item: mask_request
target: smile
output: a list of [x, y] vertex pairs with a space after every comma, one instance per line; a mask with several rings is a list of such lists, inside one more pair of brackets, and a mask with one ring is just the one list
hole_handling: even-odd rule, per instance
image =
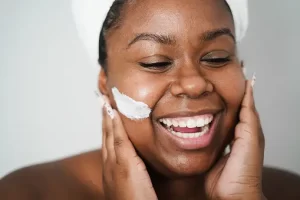
[[209, 132], [210, 124], [213, 121], [214, 117], [212, 114], [205, 114], [207, 115], [202, 115], [190, 117], [170, 118], [163, 118], [159, 120], [162, 125], [172, 134], [180, 138], [198, 138], [208, 133]]
[[173, 144], [178, 148], [186, 150], [193, 150], [205, 148], [209, 146], [212, 142], [216, 132], [221, 116], [220, 110], [216, 110], [209, 112], [211, 111], [203, 112], [198, 114], [192, 113], [178, 113], [158, 119], [158, 129], [164, 136], [164, 137], [168, 138], [169, 142]]

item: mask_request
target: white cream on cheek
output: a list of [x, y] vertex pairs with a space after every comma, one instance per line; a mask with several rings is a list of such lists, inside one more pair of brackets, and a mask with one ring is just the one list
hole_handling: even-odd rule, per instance
[[135, 101], [135, 100], [123, 94], [115, 87], [113, 89], [112, 87], [112, 92], [119, 111], [121, 113], [128, 118], [132, 120], [139, 120], [147, 118], [150, 116], [151, 110], [148, 105], [142, 102]]

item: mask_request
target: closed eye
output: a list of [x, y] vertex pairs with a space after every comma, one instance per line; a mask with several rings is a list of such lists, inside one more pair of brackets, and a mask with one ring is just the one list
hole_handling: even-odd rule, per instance
[[165, 68], [172, 64], [171, 62], [161, 62], [147, 63], [143, 63], [141, 62], [139, 63], [142, 67], [147, 68], [151, 68], [158, 69]]
[[[226, 65], [230, 62], [232, 61], [232, 57], [227, 53], [223, 52], [218, 51], [220, 52], [215, 52], [208, 54], [201, 59], [200, 61], [205, 65], [209, 67], [216, 68], [222, 67]], [[228, 54], [226, 55], [217, 55], [219, 54]]]
[[209, 63], [216, 63], [216, 64], [229, 62], [231, 60], [230, 57], [225, 57], [227, 58], [217, 58], [203, 59], [201, 60]]

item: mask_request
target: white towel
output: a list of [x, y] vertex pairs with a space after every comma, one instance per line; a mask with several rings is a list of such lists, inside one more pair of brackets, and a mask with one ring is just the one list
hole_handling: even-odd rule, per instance
[[[105, 19], [107, 13], [109, 9], [113, 2], [113, 0], [72, 0], [72, 9], [74, 18], [78, 32], [79, 36], [83, 42], [86, 48], [87, 52], [91, 59], [93, 66], [99, 69], [98, 58], [98, 47], [99, 37], [102, 25]], [[226, 0], [228, 4], [231, 9], [235, 24], [236, 38], [238, 42], [242, 40], [246, 33], [248, 26], [248, 0]]]
[[236, 39], [238, 42], [242, 40], [245, 36], [248, 28], [248, 0], [226, 0], [230, 8], [234, 19]]

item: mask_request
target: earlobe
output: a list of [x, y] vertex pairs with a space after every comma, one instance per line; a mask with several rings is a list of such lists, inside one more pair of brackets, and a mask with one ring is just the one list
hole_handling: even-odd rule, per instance
[[98, 86], [99, 90], [102, 94], [106, 95], [108, 94], [107, 87], [106, 88], [107, 84], [107, 76], [104, 69], [102, 67], [99, 73], [98, 80]]

